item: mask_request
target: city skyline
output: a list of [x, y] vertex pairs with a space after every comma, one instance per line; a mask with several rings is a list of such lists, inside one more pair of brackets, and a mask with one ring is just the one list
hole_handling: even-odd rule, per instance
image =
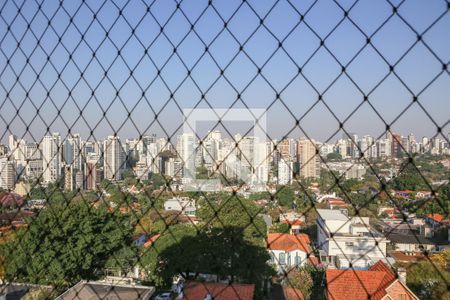
[[[360, 133], [352, 131], [337, 133], [332, 136], [335, 138], [328, 141], [321, 140], [313, 136], [306, 136], [302, 134], [298, 135], [292, 135], [275, 137], [271, 139], [266, 135], [266, 141], [275, 141], [279, 142], [285, 139], [290, 139], [297, 140], [303, 138], [310, 139], [316, 142], [330, 144], [336, 143], [340, 140], [345, 139], [351, 139], [356, 135], [358, 139], [369, 136], [375, 139], [382, 139], [391, 134], [398, 134], [403, 137], [413, 136], [416, 141], [424, 139], [438, 139], [448, 143], [450, 140], [450, 132], [446, 133], [442, 132], [428, 135], [418, 135], [413, 132], [401, 132], [389, 130], [377, 136], [372, 135], [368, 133]], [[42, 143], [44, 136], [50, 136], [54, 133], [57, 133], [65, 141], [75, 136], [80, 137], [83, 141], [94, 142], [100, 142], [105, 140], [109, 137], [117, 137], [124, 141], [129, 140], [139, 140], [139, 136], [143, 137], [153, 137], [158, 139], [162, 138], [172, 142], [176, 143], [176, 139], [184, 133], [181, 130], [179, 134], [178, 133], [168, 137], [163, 135], [158, 135], [155, 133], [150, 133], [133, 136], [128, 136], [114, 135], [114, 133], [109, 134], [100, 137], [87, 135], [85, 136], [78, 132], [67, 133], [65, 136], [58, 131], [52, 131], [46, 133], [38, 139], [29, 139], [29, 135], [22, 136], [12, 133], [5, 137], [5, 141], [0, 142], [0, 144], [7, 145], [9, 137], [12, 136], [22, 139], [31, 143]], [[234, 136], [249, 137], [253, 137], [252, 133], [247, 134], [243, 134], [243, 132], [236, 131], [230, 136], [227, 131], [225, 131], [215, 129], [201, 134], [197, 133], [193, 133], [196, 139], [202, 138], [205, 139], [210, 132], [220, 132], [224, 139], [228, 139], [235, 140]], [[83, 139], [87, 137], [90, 139]]]

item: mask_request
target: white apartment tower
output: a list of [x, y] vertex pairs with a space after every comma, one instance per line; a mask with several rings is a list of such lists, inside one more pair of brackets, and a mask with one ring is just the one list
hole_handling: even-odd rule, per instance
[[109, 136], [104, 142], [104, 177], [109, 180], [121, 180], [123, 171], [125, 167], [125, 154], [119, 138], [115, 136]]
[[16, 176], [16, 168], [15, 161], [13, 160], [9, 160], [5, 157], [4, 157], [0, 159], [0, 188], [7, 190], [13, 190], [15, 186]]
[[291, 184], [293, 179], [293, 163], [290, 161], [281, 158], [278, 163], [278, 182], [276, 182], [280, 185], [284, 185]]
[[177, 142], [177, 151], [178, 155], [182, 162], [183, 166], [183, 177], [188, 178], [195, 178], [195, 137], [194, 133], [184, 133], [178, 137]]
[[61, 176], [61, 166], [62, 168], [60, 152], [61, 144], [61, 139], [59, 133], [52, 133], [54, 134], [44, 136], [42, 143], [43, 172], [43, 183], [46, 184], [57, 181]]

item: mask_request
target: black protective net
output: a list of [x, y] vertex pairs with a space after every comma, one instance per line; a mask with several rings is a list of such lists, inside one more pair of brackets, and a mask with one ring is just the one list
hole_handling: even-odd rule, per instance
[[386, 296], [395, 299], [447, 299], [450, 295], [449, 210], [450, 206], [449, 157], [450, 18], [448, 1], [327, 1], [187, 0], [119, 1], [2, 1], [0, 8], [0, 104], [1, 272], [3, 293], [48, 299], [148, 299], [150, 295], [189, 299], [259, 299], [381, 299]]

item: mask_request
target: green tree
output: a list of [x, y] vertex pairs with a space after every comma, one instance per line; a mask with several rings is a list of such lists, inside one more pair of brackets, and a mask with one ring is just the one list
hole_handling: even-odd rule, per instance
[[448, 288], [448, 284], [450, 281], [450, 272], [440, 266], [436, 263], [433, 264], [428, 261], [423, 261], [409, 267], [407, 274], [407, 285], [412, 291], [422, 299], [436, 300], [441, 299], [450, 299], [450, 291]]
[[127, 216], [107, 212], [104, 208], [100, 209], [92, 208], [81, 202], [66, 205], [51, 202], [48, 208], [40, 212], [36, 219], [30, 220], [28, 228], [19, 230], [16, 239], [2, 247], [2, 251], [5, 258], [7, 280], [41, 284], [51, 284], [59, 286], [72, 284], [82, 279], [94, 279], [96, 272], [106, 266], [127, 269], [131, 261], [131, 257], [135, 256], [131, 240], [132, 227]]
[[398, 176], [393, 179], [392, 184], [392, 188], [399, 190], [411, 190], [415, 191], [420, 190], [429, 190], [427, 183], [424, 179], [416, 166], [412, 163], [407, 162], [400, 168], [401, 172]]
[[160, 174], [152, 173], [150, 177], [150, 180], [152, 184], [155, 189], [159, 189], [162, 186], [166, 185], [166, 184], [168, 180], [164, 178], [164, 176]]
[[274, 233], [289, 233], [290, 229], [289, 224], [285, 223], [275, 223], [270, 227], [269, 232]]
[[300, 290], [305, 300], [306, 299], [310, 299], [311, 294], [314, 282], [310, 272], [305, 268], [301, 268], [295, 269], [295, 268], [291, 270], [290, 270], [288, 274], [287, 283], [292, 287]]
[[292, 208], [293, 202], [294, 204], [295, 195], [294, 191], [291, 187], [287, 186], [282, 186], [277, 189], [277, 194], [276, 192], [275, 197], [278, 201], [279, 205], [286, 207]]

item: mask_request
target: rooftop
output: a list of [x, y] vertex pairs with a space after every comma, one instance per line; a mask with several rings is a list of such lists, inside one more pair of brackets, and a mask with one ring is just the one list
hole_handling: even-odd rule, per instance
[[367, 271], [359, 271], [350, 269], [346, 270], [327, 270], [326, 275], [328, 299], [340, 300], [355, 299], [372, 299], [370, 300], [382, 299], [386, 294], [386, 287], [396, 279], [394, 274], [383, 262], [378, 262]]
[[81, 281], [58, 297], [56, 300], [88, 299], [91, 300], [103, 299], [114, 300], [125, 300], [150, 299], [155, 290], [154, 287], [134, 285], [122, 285], [97, 282], [91, 282]]
[[418, 234], [414, 234], [411, 232], [410, 234], [394, 233], [387, 233], [386, 236], [390, 241], [394, 243], [405, 244], [413, 244], [430, 245], [434, 245], [435, 243], [429, 239], [423, 236]]
[[187, 300], [200, 299], [204, 299], [209, 292], [214, 300], [252, 300], [254, 295], [255, 285], [253, 284], [234, 284], [214, 283], [210, 283], [188, 282], [184, 289], [184, 295], [183, 299]]
[[267, 243], [268, 243], [267, 247], [272, 250], [280, 250], [288, 252], [296, 250], [300, 250], [307, 253], [311, 252], [310, 245], [310, 239], [308, 235], [304, 234], [298, 234], [294, 235], [285, 233], [268, 233]]
[[323, 209], [317, 209], [317, 211], [320, 216], [323, 220], [332, 220], [347, 221], [349, 220], [348, 216], [347, 216], [339, 210]]

